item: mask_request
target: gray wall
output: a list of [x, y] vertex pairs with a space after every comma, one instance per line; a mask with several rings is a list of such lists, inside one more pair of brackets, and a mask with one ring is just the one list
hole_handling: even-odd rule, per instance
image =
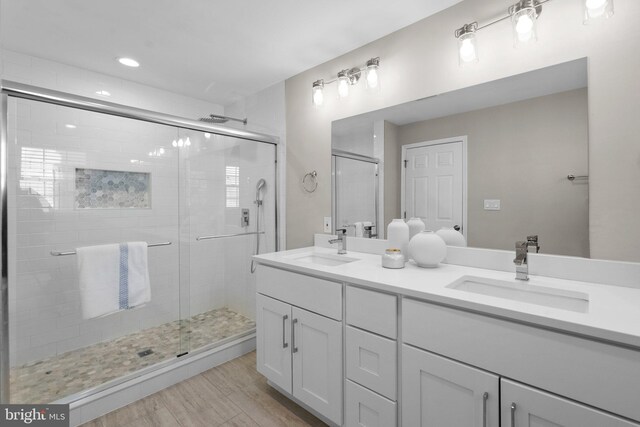
[[[529, 234], [539, 234], [543, 253], [589, 257], [588, 183], [584, 181], [569, 182], [566, 178], [567, 174], [588, 175], [588, 151], [587, 88], [580, 89], [456, 115], [418, 122], [398, 127], [397, 152], [401, 153], [402, 145], [464, 135], [468, 136], [468, 210], [467, 237], [470, 246], [496, 249], [513, 249], [515, 241], [522, 240]], [[483, 199], [501, 199], [501, 211], [484, 211]], [[396, 185], [400, 178], [399, 172], [394, 178], [387, 175], [389, 186]]]
[[[331, 121], [482, 83], [584, 57], [589, 57], [589, 195], [591, 256], [597, 258], [640, 261], [640, 228], [637, 224], [637, 213], [640, 209], [640, 103], [637, 98], [640, 91], [640, 55], [628, 54], [640, 49], [640, 28], [637, 24], [640, 8], [639, 0], [615, 0], [615, 16], [597, 25], [582, 25], [582, 2], [570, 0], [545, 3], [538, 25], [539, 36], [536, 45], [514, 50], [511, 28], [508, 20], [484, 29], [478, 35], [480, 62], [471, 66], [459, 67], [454, 30], [463, 24], [477, 20], [483, 22], [504, 13], [510, 3], [503, 0], [466, 0], [448, 9], [344, 55], [286, 80], [287, 119], [287, 215], [288, 242], [290, 248], [312, 245], [314, 232], [322, 232], [323, 218], [331, 213]], [[381, 91], [369, 92], [359, 84], [342, 103], [333, 95], [336, 85], [328, 85], [323, 108], [313, 108], [310, 99], [311, 83], [320, 78], [332, 78], [339, 70], [363, 64], [368, 58], [381, 57]], [[318, 170], [320, 181], [318, 191], [309, 196], [297, 184], [309, 170]]]

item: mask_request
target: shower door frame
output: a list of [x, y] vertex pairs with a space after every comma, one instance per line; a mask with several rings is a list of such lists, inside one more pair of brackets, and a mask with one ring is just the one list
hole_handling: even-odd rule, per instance
[[[373, 164], [375, 165], [374, 199], [375, 211], [375, 223], [377, 238], [380, 239], [382, 235], [379, 222], [380, 218], [380, 214], [379, 210], [380, 206], [380, 184], [379, 180], [380, 166], [380, 160], [377, 158], [336, 149], [332, 149], [332, 229], [332, 233], [336, 235], [336, 230], [343, 227], [343, 225], [338, 226], [336, 223], [338, 211], [338, 201], [337, 170], [337, 159], [341, 158]], [[344, 225], [348, 226], [351, 224], [346, 224]]]
[[[0, 404], [10, 403], [10, 375], [8, 273], [8, 161], [7, 157], [8, 139], [8, 98], [14, 98], [32, 100], [71, 108], [175, 127], [179, 129], [187, 129], [274, 145], [275, 191], [275, 251], [280, 249], [279, 214], [279, 193], [280, 181], [278, 159], [279, 138], [275, 136], [219, 126], [181, 117], [95, 99], [6, 80], [0, 80], [0, 225], [1, 229], [0, 244], [0, 378]], [[64, 398], [72, 402], [89, 396], [114, 386], [175, 363], [177, 359], [172, 359], [144, 368], [126, 376]], [[255, 332], [249, 331], [240, 335], [190, 351], [188, 355], [194, 355], [242, 338]]]

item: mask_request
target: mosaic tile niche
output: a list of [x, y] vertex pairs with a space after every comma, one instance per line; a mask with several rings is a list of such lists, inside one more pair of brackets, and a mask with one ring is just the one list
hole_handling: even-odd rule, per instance
[[119, 171], [76, 168], [76, 178], [75, 207], [79, 209], [111, 209], [134, 208], [151, 208], [150, 185], [150, 173]]

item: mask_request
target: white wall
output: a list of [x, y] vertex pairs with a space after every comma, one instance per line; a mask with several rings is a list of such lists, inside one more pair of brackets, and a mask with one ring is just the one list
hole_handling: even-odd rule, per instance
[[[584, 57], [589, 57], [589, 97], [590, 237], [592, 257], [640, 261], [640, 228], [635, 226], [637, 213], [640, 208], [640, 145], [637, 140], [640, 130], [638, 94], [640, 90], [640, 56], [631, 53], [640, 48], [640, 28], [637, 24], [640, 8], [638, 0], [615, 0], [616, 15], [600, 25], [583, 26], [581, 1], [555, 1], [547, 2], [538, 24], [539, 42], [527, 48], [514, 49], [509, 20], [484, 29], [478, 33], [480, 63], [462, 68], [458, 66], [456, 41], [452, 33], [463, 24], [477, 20], [483, 23], [504, 12], [512, 2], [501, 0], [467, 0], [455, 6], [347, 54], [286, 80], [288, 157], [288, 242], [291, 248], [312, 244], [313, 233], [322, 231], [323, 216], [329, 215], [331, 207], [330, 168], [331, 121], [354, 115]], [[311, 106], [310, 93], [312, 81], [333, 76], [338, 70], [358, 65], [375, 56], [381, 56], [381, 92], [369, 93], [359, 84], [346, 101], [340, 102], [332, 96], [325, 96], [326, 105], [318, 109]], [[306, 195], [295, 183], [309, 170], [318, 170], [320, 181], [318, 192]], [[328, 85], [326, 90], [335, 91], [335, 85]]]

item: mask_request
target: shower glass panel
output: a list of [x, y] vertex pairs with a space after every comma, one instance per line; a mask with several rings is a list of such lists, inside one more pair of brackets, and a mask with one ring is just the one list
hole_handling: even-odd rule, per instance
[[[181, 129], [179, 133], [181, 186], [181, 312], [187, 314], [183, 319], [183, 337], [187, 340], [190, 351], [254, 332], [255, 326], [255, 276], [251, 274], [251, 259], [259, 239], [260, 253], [276, 251], [276, 145]], [[257, 186], [261, 179], [265, 182], [257, 192]]]
[[355, 222], [368, 222], [375, 227], [372, 234], [377, 234], [377, 214], [378, 204], [377, 200], [378, 170], [378, 164], [345, 157], [333, 156], [335, 177], [334, 182], [335, 212], [336, 217], [334, 223], [336, 228], [346, 228], [348, 236], [354, 236], [356, 232]]
[[[10, 393], [12, 403], [39, 403], [74, 400], [73, 396], [130, 374], [141, 369], [174, 358], [184, 350], [180, 344], [179, 184], [179, 151], [171, 143], [179, 137], [177, 128], [32, 101], [10, 98], [8, 136], [9, 243]], [[151, 299], [144, 305], [102, 316], [96, 301], [102, 301], [98, 295], [80, 292], [76, 247], [142, 240], [150, 244], [173, 243], [148, 248], [148, 268], [151, 286]], [[112, 301], [104, 297], [104, 302], [111, 306]]]

